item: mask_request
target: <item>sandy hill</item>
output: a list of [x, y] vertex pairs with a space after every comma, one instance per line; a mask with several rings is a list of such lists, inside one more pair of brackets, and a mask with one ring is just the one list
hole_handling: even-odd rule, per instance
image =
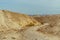
[[29, 26], [33, 26], [39, 24], [35, 19], [27, 15], [14, 12], [4, 10], [0, 10], [0, 30], [11, 29], [9, 28], [15, 29], [13, 28], [18, 29], [20, 29], [22, 27]]
[[[8, 11], [4, 10], [0, 10], [0, 40], [26, 40], [28, 38], [24, 39], [25, 37], [24, 38], [25, 33], [23, 36], [23, 29], [25, 31], [27, 29], [33, 26], [34, 27], [38, 25], [39, 25], [41, 24], [32, 17], [24, 14]], [[29, 36], [29, 35], [28, 34], [28, 36]]]
[[[20, 14], [15, 12], [12, 12], [4, 10], [0, 10], [0, 40], [60, 40], [60, 15], [53, 15], [39, 16], [29, 16], [24, 14]], [[23, 27], [24, 29], [22, 29]], [[42, 23], [42, 24], [41, 25], [41, 23]], [[25, 27], [26, 27], [27, 28], [25, 28]]]

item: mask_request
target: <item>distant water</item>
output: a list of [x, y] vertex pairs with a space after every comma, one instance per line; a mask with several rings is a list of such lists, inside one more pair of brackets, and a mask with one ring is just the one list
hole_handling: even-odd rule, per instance
[[9, 10], [17, 12], [21, 12], [21, 13], [33, 15], [34, 14], [40, 15], [39, 14], [43, 15], [48, 14], [60, 14], [60, 0], [0, 0], [0, 9]]

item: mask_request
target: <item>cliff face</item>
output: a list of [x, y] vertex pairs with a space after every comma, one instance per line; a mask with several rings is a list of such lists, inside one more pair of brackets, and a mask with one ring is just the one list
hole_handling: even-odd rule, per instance
[[36, 20], [29, 16], [24, 14], [21, 14], [17, 13], [4, 10], [0, 10], [0, 30], [4, 30], [13, 29], [19, 29], [26, 26], [33, 26], [39, 24]]

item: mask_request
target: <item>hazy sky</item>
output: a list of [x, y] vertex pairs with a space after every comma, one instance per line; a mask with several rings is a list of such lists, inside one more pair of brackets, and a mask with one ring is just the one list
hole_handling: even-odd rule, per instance
[[29, 14], [55, 14], [60, 13], [60, 0], [0, 0], [0, 9], [4, 10], [2, 9], [4, 9], [13, 11], [18, 12]]

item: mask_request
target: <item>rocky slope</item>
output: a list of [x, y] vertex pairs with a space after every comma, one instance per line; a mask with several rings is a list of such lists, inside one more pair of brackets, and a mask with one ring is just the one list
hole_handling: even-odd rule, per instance
[[60, 37], [60, 14], [55, 14], [57, 15], [49, 15], [39, 16], [41, 17], [35, 16], [34, 18], [38, 21], [44, 25], [45, 24], [49, 24], [47, 25], [42, 27], [37, 30], [38, 31], [48, 35], [52, 35]]
[[21, 31], [27, 27], [35, 26], [41, 24], [33, 18], [27, 15], [14, 12], [4, 10], [0, 10], [0, 40], [23, 40], [23, 36], [24, 37], [21, 33]]
[[[16, 28], [14, 29], [20, 29], [22, 27], [29, 26], [33, 26], [39, 24], [38, 22], [31, 17], [27, 15], [23, 14], [21, 14], [17, 13], [4, 10], [0, 10], [0, 30], [5, 30], [5, 28], [8, 29], [12, 28], [12, 29]], [[2, 27], [1, 28], [1, 26], [2, 26]]]
[[0, 40], [60, 40], [60, 16], [58, 15], [54, 15], [40, 16], [30, 16], [23, 14], [21, 14], [17, 13], [4, 10], [0, 10]]
[[39, 22], [43, 24], [46, 23], [50, 23], [52, 27], [53, 26], [56, 25], [60, 23], [60, 14], [55, 14], [57, 15], [50, 15], [38, 16], [34, 16], [36, 17], [32, 16]]

